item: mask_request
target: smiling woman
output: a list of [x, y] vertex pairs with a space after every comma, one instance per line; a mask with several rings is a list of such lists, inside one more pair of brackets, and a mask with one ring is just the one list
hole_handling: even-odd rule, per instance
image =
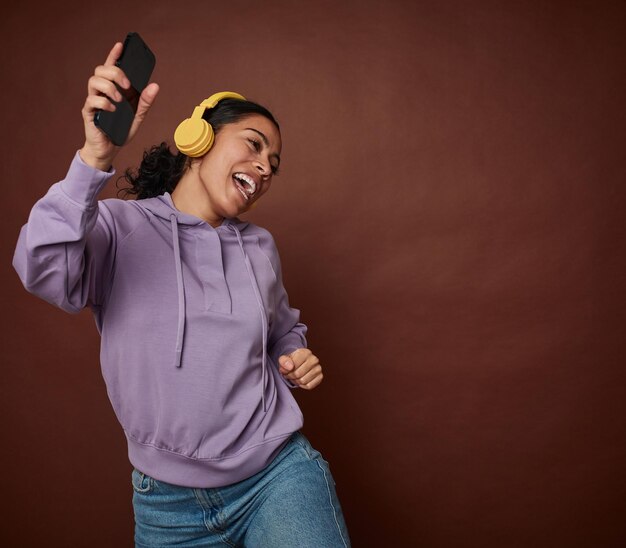
[[281, 139], [277, 125], [266, 117], [258, 114], [252, 114], [241, 120], [223, 126], [216, 135], [215, 142], [207, 154], [200, 159], [191, 160], [189, 168], [183, 175], [171, 196], [178, 210], [186, 211], [205, 220], [214, 227], [219, 226], [224, 218], [232, 218], [244, 212], [270, 188], [272, 178], [277, 169], [280, 161]]
[[[270, 232], [238, 218], [268, 191], [280, 165], [281, 137], [278, 123], [266, 109], [227, 91], [202, 102], [191, 117], [201, 131], [189, 143], [175, 137], [180, 152], [174, 155], [164, 143], [147, 151], [137, 172], [125, 172], [136, 200], [98, 200], [98, 194], [114, 174], [112, 164], [119, 150], [93, 123], [96, 109], [112, 110], [119, 93], [115, 86], [130, 85], [116, 63], [122, 48], [118, 43], [90, 80], [84, 108], [85, 144], [75, 156], [65, 179], [53, 185], [35, 205], [19, 239], [13, 263], [26, 289], [71, 313], [90, 306], [102, 338], [101, 365], [111, 403], [127, 437], [129, 458], [134, 467], [132, 476], [136, 546], [349, 546], [349, 538], [328, 464], [299, 431], [304, 418], [290, 390], [299, 387], [310, 391], [323, 381], [322, 366], [305, 342], [306, 327], [299, 320], [299, 311], [290, 306], [282, 281], [279, 255]], [[154, 83], [144, 88], [128, 139], [132, 139], [155, 100], [159, 87]]]

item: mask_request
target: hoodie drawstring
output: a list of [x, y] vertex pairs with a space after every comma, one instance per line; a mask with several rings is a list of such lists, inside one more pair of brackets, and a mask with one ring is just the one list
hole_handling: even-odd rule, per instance
[[180, 254], [180, 250], [178, 234], [178, 224], [176, 214], [170, 214], [170, 220], [172, 227], [172, 233], [174, 252], [178, 294], [178, 323], [175, 356], [175, 367], [181, 367], [181, 363], [185, 324], [186, 307], [185, 298], [184, 284], [182, 272], [182, 264]]
[[267, 353], [267, 342], [268, 322], [260, 291], [250, 262], [244, 248], [242, 239], [239, 229], [233, 224], [228, 224], [234, 231], [237, 237], [239, 245], [243, 255], [245, 264], [258, 305], [260, 313], [262, 325], [263, 346], [262, 353], [262, 370], [261, 395], [263, 411], [267, 413], [265, 394], [267, 361], [266, 357]]
[[[184, 338], [186, 309], [184, 283], [182, 271], [182, 263], [180, 255], [180, 251], [177, 216], [171, 213], [170, 218], [171, 224], [177, 282], [178, 296], [178, 322], [175, 357], [175, 367], [181, 367], [181, 362]], [[243, 245], [243, 241], [239, 229], [233, 224], [228, 224], [229, 227], [233, 229], [237, 237], [238, 243], [243, 255], [246, 267], [256, 299], [260, 314], [262, 326], [262, 368], [261, 395], [263, 411], [267, 413], [267, 407], [265, 395], [265, 389], [267, 381], [267, 355], [268, 321], [261, 295], [252, 266]]]

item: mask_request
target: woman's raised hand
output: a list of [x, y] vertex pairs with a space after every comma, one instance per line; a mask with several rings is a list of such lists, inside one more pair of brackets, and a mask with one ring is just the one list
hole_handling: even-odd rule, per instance
[[[115, 84], [126, 90], [131, 85], [124, 73], [115, 63], [122, 53], [123, 44], [119, 41], [113, 47], [103, 65], [96, 67], [95, 71], [88, 81], [88, 94], [82, 110], [85, 129], [85, 143], [80, 152], [82, 160], [91, 166], [105, 171], [109, 169], [120, 147], [113, 144], [106, 134], [96, 127], [93, 120], [97, 110], [115, 111], [115, 106], [110, 100], [120, 101], [122, 97]], [[153, 103], [159, 90], [159, 86], [155, 83], [150, 83], [143, 91], [140, 96], [136, 113], [126, 143], [133, 138]]]

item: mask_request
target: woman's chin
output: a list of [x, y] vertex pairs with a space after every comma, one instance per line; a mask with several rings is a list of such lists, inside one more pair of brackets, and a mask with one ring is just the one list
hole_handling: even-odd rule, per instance
[[232, 217], [238, 216], [247, 212], [254, 206], [257, 200], [245, 199], [240, 193], [236, 200], [233, 200], [230, 205], [229, 210], [233, 213]]

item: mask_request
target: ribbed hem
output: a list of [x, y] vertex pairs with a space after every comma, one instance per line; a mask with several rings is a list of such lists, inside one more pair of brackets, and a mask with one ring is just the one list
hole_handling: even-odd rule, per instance
[[188, 457], [152, 446], [139, 443], [127, 436], [129, 459], [132, 465], [140, 471], [161, 481], [184, 487], [199, 488], [208, 488], [221, 487], [241, 481], [257, 473], [267, 466], [277, 455], [291, 436], [291, 432], [285, 435], [244, 451], [234, 456], [217, 460], [211, 459], [196, 459]]

